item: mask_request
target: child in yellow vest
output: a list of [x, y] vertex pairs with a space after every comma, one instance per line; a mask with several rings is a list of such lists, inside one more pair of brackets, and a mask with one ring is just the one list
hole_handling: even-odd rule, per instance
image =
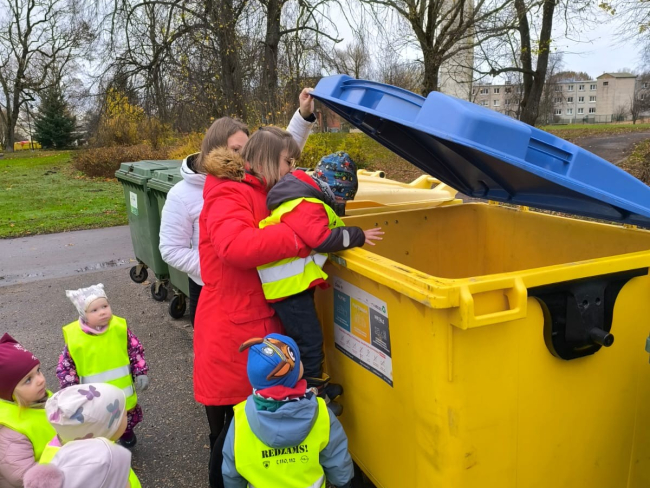
[[24, 488], [134, 488], [129, 482], [129, 473], [131, 461], [131, 453], [126, 449], [104, 438], [95, 438], [70, 442], [61, 448], [50, 464], [38, 465], [32, 468], [24, 475]]
[[353, 464], [349, 454], [347, 437], [338, 419], [326, 406], [325, 401], [314, 394], [302, 377], [303, 369], [297, 344], [290, 337], [277, 334], [270, 334], [263, 339], [251, 339], [240, 347], [240, 351], [249, 348], [247, 371], [254, 392], [245, 401], [234, 407], [234, 418], [230, 425], [224, 444], [222, 469], [224, 488], [246, 488], [251, 485], [260, 488], [325, 488], [327, 483], [337, 488], [350, 488], [353, 475]]
[[[82, 385], [74, 385], [59, 391], [50, 397], [46, 404], [45, 409], [49, 421], [56, 431], [56, 435], [47, 445], [40, 460], [40, 464], [51, 463], [62, 447], [71, 442], [95, 438], [105, 438], [113, 442], [120, 439], [127, 427], [126, 398], [122, 390], [112, 385], [104, 383], [91, 383]], [[129, 478], [131, 488], [140, 488], [140, 483], [132, 469]]]
[[38, 462], [47, 443], [56, 433], [47, 420], [44, 408], [49, 393], [46, 389], [46, 381], [40, 369], [40, 361], [7, 333], [0, 340], [0, 488], [22, 488], [24, 473]]
[[142, 409], [137, 403], [136, 391], [145, 391], [149, 386], [148, 369], [144, 354], [144, 349], [137, 337], [128, 327], [125, 319], [113, 315], [102, 283], [77, 290], [67, 290], [66, 294], [75, 306], [79, 314], [79, 319], [63, 327], [63, 334], [66, 346], [60, 357], [56, 373], [62, 389], [75, 384], [98, 383], [108, 383], [122, 389], [126, 397], [127, 427], [119, 442], [124, 446], [130, 448], [138, 442], [132, 429], [142, 420]]
[[[299, 243], [303, 243], [311, 253], [294, 258], [285, 259], [258, 267], [265, 297], [278, 316], [287, 334], [295, 340], [303, 358], [305, 378], [309, 387], [316, 387], [321, 395], [332, 400], [342, 393], [342, 386], [329, 383], [329, 376], [323, 372], [324, 355], [322, 329], [314, 306], [314, 292], [317, 287], [327, 287], [327, 275], [322, 269], [327, 259], [327, 254], [366, 245], [375, 245], [373, 241], [381, 241], [381, 228], [362, 229], [358, 227], [347, 227], [338, 217], [344, 215], [346, 201], [353, 200], [358, 189], [357, 169], [355, 164], [346, 152], [338, 152], [322, 158], [311, 176], [300, 170], [294, 170], [282, 178], [268, 193], [267, 206], [272, 215], [260, 222], [260, 226], [283, 224], [293, 229]], [[339, 416], [343, 408], [334, 402], [328, 405]]]

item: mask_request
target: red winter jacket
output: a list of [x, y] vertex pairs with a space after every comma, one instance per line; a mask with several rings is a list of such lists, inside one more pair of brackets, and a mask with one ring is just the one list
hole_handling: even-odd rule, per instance
[[194, 344], [194, 392], [196, 401], [206, 405], [233, 405], [245, 400], [252, 391], [246, 374], [247, 351], [240, 353], [238, 347], [248, 339], [282, 331], [281, 323], [265, 299], [256, 267], [277, 260], [297, 256], [306, 257], [310, 251], [287, 225], [281, 224], [259, 229], [258, 223], [269, 215], [266, 205], [267, 189], [256, 178], [244, 173], [243, 160], [224, 150], [213, 150], [205, 161], [205, 169], [208, 174], [204, 189], [204, 205], [199, 220], [199, 249], [201, 272], [204, 283], [195, 317]]

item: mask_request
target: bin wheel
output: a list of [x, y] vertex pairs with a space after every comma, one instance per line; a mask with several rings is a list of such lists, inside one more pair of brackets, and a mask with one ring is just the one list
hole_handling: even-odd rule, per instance
[[155, 282], [151, 284], [151, 294], [153, 299], [160, 302], [165, 301], [168, 295], [168, 291], [166, 287], [164, 282]]
[[[130, 268], [130, 278], [136, 283], [143, 283], [148, 277], [148, 273], [146, 268], [142, 265], [138, 265]], [[139, 273], [138, 270], [139, 266], [140, 268]]]
[[175, 319], [179, 319], [183, 317], [185, 313], [187, 307], [186, 300], [184, 295], [180, 294], [181, 295], [175, 295], [171, 300], [169, 307], [169, 315]]

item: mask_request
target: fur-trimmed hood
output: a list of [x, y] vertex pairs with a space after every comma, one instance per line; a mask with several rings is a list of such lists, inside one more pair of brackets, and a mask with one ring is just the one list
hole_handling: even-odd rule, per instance
[[222, 179], [226, 179], [234, 181], [240, 181], [244, 180], [246, 173], [246, 163], [242, 156], [232, 150], [225, 148], [217, 148], [210, 151], [203, 161], [203, 168], [206, 173]]

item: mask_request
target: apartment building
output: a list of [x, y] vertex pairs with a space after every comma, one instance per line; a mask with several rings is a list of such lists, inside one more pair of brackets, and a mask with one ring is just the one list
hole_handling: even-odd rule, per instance
[[[594, 80], [582, 81], [561, 81], [548, 86], [542, 99], [545, 115], [548, 119], [542, 122], [556, 123], [607, 122], [630, 119], [630, 105], [636, 96], [644, 98], [647, 90], [650, 98], [650, 80], [646, 81], [631, 73], [605, 73]], [[523, 90], [521, 85], [509, 85], [479, 85], [474, 88], [474, 102], [513, 117], [517, 116]]]

